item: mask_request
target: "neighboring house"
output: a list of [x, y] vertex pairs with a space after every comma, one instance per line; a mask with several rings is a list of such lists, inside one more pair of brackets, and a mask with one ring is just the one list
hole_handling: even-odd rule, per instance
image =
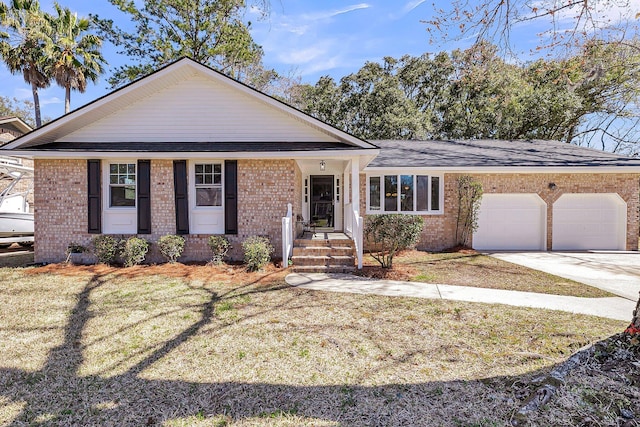
[[[7, 116], [3, 117], [0, 117], [0, 147], [7, 144], [17, 138], [31, 131], [32, 129], [28, 124], [18, 117], [12, 116]], [[15, 191], [27, 191], [32, 188], [32, 184], [31, 180], [22, 179], [15, 187]], [[31, 168], [33, 167], [33, 160], [26, 158], [12, 158], [24, 166]], [[33, 205], [34, 201], [33, 192], [29, 191], [27, 197], [27, 201], [29, 204], [30, 211], [33, 212]]]
[[0, 117], [0, 146], [4, 145], [18, 137], [23, 135], [31, 131], [32, 129], [29, 125], [22, 120], [17, 117], [11, 116], [7, 116], [3, 117]]
[[360, 216], [388, 212], [417, 213], [427, 220], [418, 248], [437, 250], [453, 246], [457, 208], [456, 177], [469, 174], [483, 182], [485, 192], [479, 229], [474, 238], [473, 247], [497, 249], [637, 249], [640, 161], [560, 143], [509, 141], [362, 141], [189, 59], [182, 59], [144, 78], [95, 101], [16, 140], [3, 148], [35, 159], [36, 229], [35, 262], [60, 262], [70, 241], [86, 245], [95, 234], [139, 235], [153, 241], [166, 234], [180, 233], [188, 239], [183, 260], [207, 260], [210, 255], [205, 243], [210, 234], [226, 234], [235, 245], [234, 257], [240, 257], [240, 242], [251, 235], [268, 235], [276, 248], [276, 256], [282, 256], [283, 220], [289, 203], [293, 208], [293, 216], [312, 222], [322, 230], [343, 231], [359, 240]]

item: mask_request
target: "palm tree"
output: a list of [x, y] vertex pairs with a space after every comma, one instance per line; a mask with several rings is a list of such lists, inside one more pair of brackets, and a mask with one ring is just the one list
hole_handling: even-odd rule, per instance
[[50, 86], [50, 79], [45, 72], [46, 64], [46, 58], [43, 53], [44, 47], [47, 43], [47, 22], [37, 0], [12, 0], [9, 6], [0, 1], [0, 56], [12, 74], [23, 74], [25, 82], [31, 85], [34, 103], [36, 127], [41, 127], [40, 104], [38, 90]]
[[104, 71], [102, 65], [106, 63], [100, 51], [102, 41], [98, 36], [88, 33], [90, 26], [90, 21], [85, 18], [80, 18], [68, 8], [62, 7], [56, 2], [54, 6], [58, 16], [46, 15], [51, 31], [50, 41], [45, 48], [45, 53], [48, 58], [47, 70], [59, 86], [65, 88], [65, 114], [70, 111], [71, 89], [84, 93], [87, 88], [87, 79], [95, 83]]

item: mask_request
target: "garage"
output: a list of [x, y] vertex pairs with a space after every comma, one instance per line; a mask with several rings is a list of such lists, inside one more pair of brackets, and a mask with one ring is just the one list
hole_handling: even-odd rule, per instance
[[473, 248], [479, 250], [546, 250], [546, 204], [536, 193], [530, 194], [483, 194], [478, 220], [478, 229], [473, 236]]
[[626, 231], [627, 205], [619, 195], [614, 193], [607, 193], [601, 194], [589, 193], [581, 194], [573, 193], [560, 196], [553, 206], [552, 250], [626, 250]]

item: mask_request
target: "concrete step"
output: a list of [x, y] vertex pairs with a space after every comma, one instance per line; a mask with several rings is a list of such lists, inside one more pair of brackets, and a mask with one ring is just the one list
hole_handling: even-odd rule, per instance
[[293, 256], [292, 261], [294, 266], [329, 266], [333, 265], [340, 266], [354, 266], [354, 256], [311, 256], [305, 255], [303, 256]]
[[314, 246], [310, 247], [293, 247], [293, 256], [337, 256], [354, 256], [354, 248], [350, 246], [331, 246], [333, 247], [325, 246]]
[[294, 247], [322, 247], [345, 246], [353, 246], [353, 241], [349, 239], [313, 239], [315, 240], [307, 239], [294, 239]]

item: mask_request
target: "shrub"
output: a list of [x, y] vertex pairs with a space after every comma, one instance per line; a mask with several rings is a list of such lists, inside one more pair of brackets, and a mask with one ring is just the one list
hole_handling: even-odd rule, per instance
[[271, 255], [274, 251], [274, 249], [267, 237], [252, 236], [245, 240], [242, 244], [244, 255], [244, 261], [249, 271], [255, 271], [260, 269], [271, 260]]
[[87, 250], [85, 247], [75, 242], [70, 242], [72, 243], [69, 243], [66, 250], [65, 249], [66, 258], [65, 263], [69, 263], [71, 258], [72, 254], [80, 254], [86, 252]]
[[213, 254], [212, 257], [211, 263], [218, 265], [222, 263], [224, 258], [227, 254], [231, 247], [231, 243], [229, 241], [225, 236], [217, 235], [211, 235], [208, 240], [208, 245]]
[[159, 250], [163, 257], [167, 259], [169, 263], [175, 263], [182, 254], [184, 250], [185, 245], [185, 241], [184, 237], [176, 235], [165, 235], [160, 238], [157, 243]]
[[141, 264], [144, 260], [149, 248], [149, 244], [146, 240], [136, 237], [131, 237], [125, 241], [122, 248], [121, 256], [123, 260], [125, 267], [129, 267]]
[[422, 217], [415, 215], [389, 214], [373, 215], [367, 216], [367, 220], [365, 225], [364, 234], [368, 244], [372, 247], [371, 254], [384, 268], [388, 268], [392, 267], [393, 258], [396, 252], [414, 246], [417, 242], [423, 228], [424, 222]]
[[93, 252], [99, 263], [110, 264], [114, 263], [119, 252], [120, 240], [108, 235], [97, 235], [92, 240]]

